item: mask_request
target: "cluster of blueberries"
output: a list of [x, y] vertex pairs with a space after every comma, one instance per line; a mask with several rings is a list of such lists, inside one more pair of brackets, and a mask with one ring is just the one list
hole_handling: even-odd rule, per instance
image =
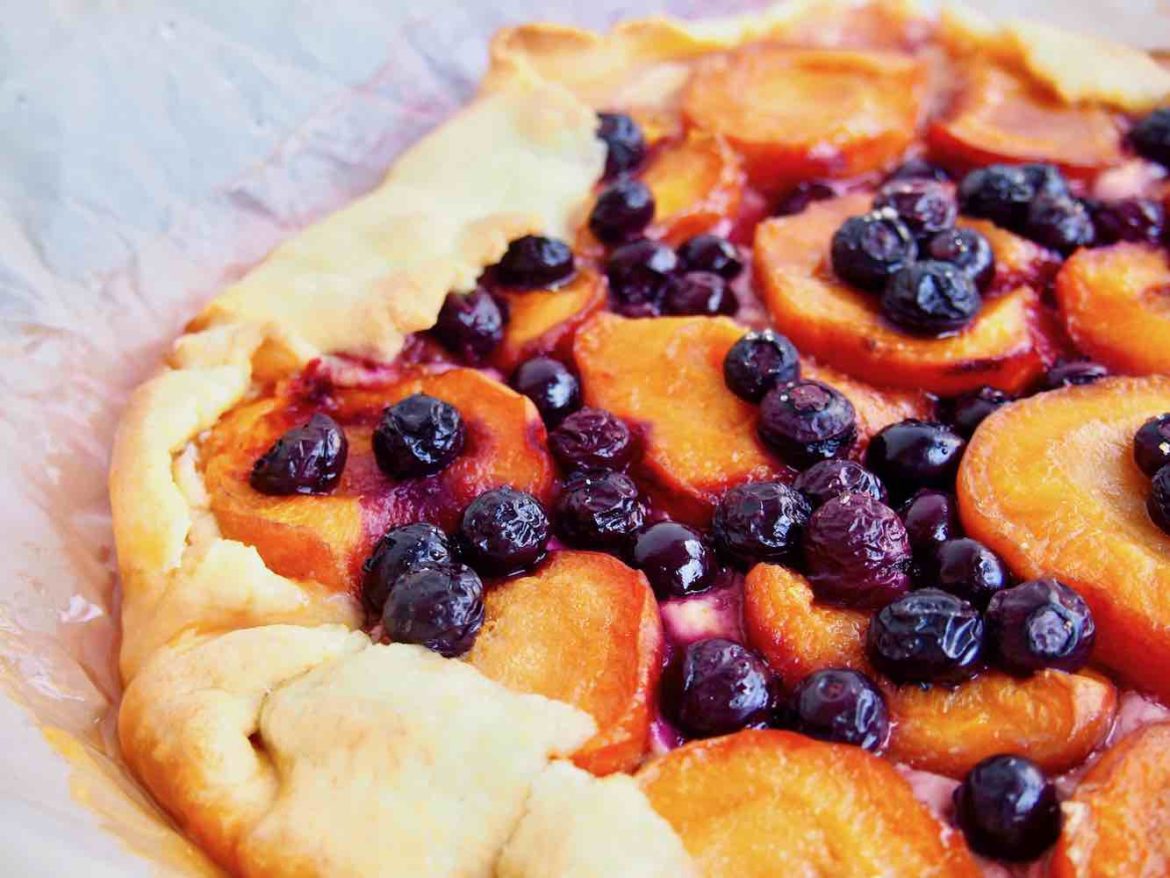
[[1150, 419], [1135, 433], [1133, 448], [1135, 462], [1142, 471], [1152, 479], [1151, 488], [1147, 498], [1147, 509], [1151, 519], [1163, 531], [1170, 535], [1170, 412]]

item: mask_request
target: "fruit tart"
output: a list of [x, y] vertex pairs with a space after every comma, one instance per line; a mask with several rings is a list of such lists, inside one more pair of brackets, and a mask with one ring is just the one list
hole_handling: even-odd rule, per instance
[[132, 396], [117, 437], [110, 480], [122, 589], [120, 744], [129, 766], [173, 821], [230, 873], [248, 876], [1107, 876], [1168, 874], [1170, 811], [1170, 324], [1166, 213], [1170, 159], [1170, 72], [1141, 51], [1031, 23], [995, 24], [961, 9], [930, 16], [909, 3], [808, 0], [721, 22], [631, 21], [604, 35], [542, 24], [501, 32], [479, 97], [403, 156], [375, 190], [281, 245], [192, 319], [161, 371]]

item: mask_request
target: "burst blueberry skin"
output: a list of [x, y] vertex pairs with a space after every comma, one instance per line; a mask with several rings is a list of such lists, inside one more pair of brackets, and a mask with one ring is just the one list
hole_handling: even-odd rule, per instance
[[1151, 478], [1164, 466], [1170, 463], [1170, 413], [1164, 413], [1145, 422], [1135, 435], [1133, 448], [1135, 461], [1141, 470]]
[[895, 600], [873, 615], [867, 637], [867, 652], [875, 668], [896, 682], [953, 686], [971, 679], [980, 668], [984, 639], [984, 621], [974, 606], [958, 597], [936, 589], [921, 589]]
[[915, 419], [908, 419], [886, 427], [874, 436], [866, 452], [866, 466], [880, 478], [893, 495], [904, 497], [923, 487], [948, 488], [953, 485], [959, 464], [966, 447], [965, 439], [943, 424]]
[[1147, 509], [1152, 521], [1165, 533], [1170, 534], [1170, 465], [1161, 468], [1153, 477], [1147, 503]]
[[703, 592], [713, 585], [717, 569], [714, 552], [704, 536], [694, 528], [671, 521], [662, 521], [645, 527], [634, 534], [630, 550], [631, 566], [642, 571], [659, 598], [682, 597]]
[[613, 251], [608, 259], [606, 271], [610, 289], [611, 305], [615, 311], [629, 317], [650, 317], [659, 315], [668, 292], [675, 281], [680, 265], [678, 254], [669, 246], [655, 241], [641, 240], [622, 245]]
[[571, 248], [563, 241], [542, 236], [527, 235], [510, 242], [504, 255], [494, 268], [494, 279], [504, 286], [520, 289], [540, 289], [558, 286], [572, 278], [576, 271], [575, 261]]
[[856, 440], [856, 413], [850, 401], [836, 389], [815, 380], [799, 380], [771, 389], [764, 397], [761, 404], [757, 431], [761, 439], [787, 463], [799, 467], [807, 467], [818, 461], [843, 456]]
[[930, 260], [951, 264], [970, 277], [980, 292], [985, 292], [994, 280], [996, 264], [993, 251], [987, 238], [976, 230], [967, 228], [952, 228], [937, 233], [926, 241], [921, 255]]
[[724, 359], [723, 368], [724, 379], [728, 388], [739, 397], [750, 402], [759, 402], [768, 391], [777, 386], [796, 381], [800, 375], [799, 352], [788, 338], [769, 329], [748, 332], [730, 348]]
[[880, 751], [888, 740], [890, 725], [885, 698], [874, 682], [858, 671], [847, 669], [827, 669], [814, 672], [802, 680], [793, 691], [790, 710], [792, 724], [796, 731], [819, 740], [855, 745], [872, 752]]
[[946, 186], [930, 180], [918, 178], [889, 181], [880, 188], [873, 204], [875, 209], [887, 208], [894, 211], [916, 239], [927, 239], [944, 230], [953, 227], [958, 213], [957, 204]]
[[951, 178], [950, 174], [943, 168], [922, 158], [912, 158], [904, 162], [889, 175], [888, 180], [931, 180], [937, 182], [949, 182]]
[[462, 451], [465, 443], [466, 431], [460, 412], [452, 404], [419, 392], [385, 409], [373, 433], [372, 446], [376, 461], [380, 469], [391, 478], [404, 479], [430, 475], [445, 469]]
[[589, 549], [616, 550], [644, 524], [645, 512], [636, 484], [626, 474], [614, 471], [592, 469], [575, 471], [566, 479], [555, 505], [554, 516], [557, 534], [569, 545]]
[[625, 423], [610, 412], [598, 408], [584, 407], [566, 417], [549, 435], [549, 448], [555, 458], [565, 469], [593, 468], [620, 470], [625, 468], [631, 460], [634, 450], [633, 436]]
[[1095, 226], [1089, 211], [1081, 201], [1066, 195], [1040, 195], [1030, 204], [1024, 228], [1026, 236], [1040, 244], [1067, 256], [1078, 248], [1090, 246], [1095, 242]]
[[1156, 245], [1162, 240], [1165, 224], [1165, 213], [1161, 204], [1153, 200], [1136, 198], [1089, 205], [1095, 229], [1096, 243], [1106, 245], [1121, 242], [1146, 243]]
[[813, 508], [817, 508], [829, 500], [844, 493], [865, 493], [884, 503], [889, 499], [886, 490], [879, 478], [852, 460], [834, 459], [816, 463], [799, 475], [792, 485], [808, 499]]
[[927, 338], [938, 338], [963, 330], [975, 319], [982, 307], [982, 299], [971, 277], [953, 264], [927, 260], [906, 266], [893, 275], [881, 297], [881, 313], [894, 327], [906, 333]]
[[907, 531], [911, 546], [916, 556], [926, 559], [931, 557], [938, 546], [945, 542], [961, 535], [956, 502], [953, 495], [933, 489], [920, 489], [902, 506], [900, 514]]
[[847, 219], [835, 233], [831, 242], [830, 253], [833, 269], [841, 279], [861, 289], [879, 293], [891, 277], [904, 267], [913, 263], [917, 256], [917, 250], [912, 233], [892, 210], [886, 209]]
[[511, 381], [513, 388], [533, 402], [546, 424], [557, 425], [567, 416], [581, 407], [581, 390], [578, 378], [561, 362], [550, 357], [538, 356], [529, 359], [519, 365], [513, 374]]
[[836, 189], [830, 184], [819, 181], [802, 181], [782, 196], [775, 205], [772, 212], [774, 216], [789, 216], [801, 213], [813, 202], [830, 199], [836, 196]]
[[450, 538], [434, 524], [417, 522], [391, 529], [382, 536], [363, 565], [363, 603], [370, 616], [380, 616], [388, 595], [397, 580], [410, 571], [424, 567], [445, 566], [457, 561], [456, 549]]
[[339, 483], [347, 460], [348, 442], [342, 429], [332, 417], [322, 413], [316, 413], [307, 422], [284, 433], [253, 465], [249, 481], [252, 488], [264, 494], [278, 496], [330, 493]]
[[968, 439], [973, 435], [979, 424], [995, 411], [1012, 400], [1011, 396], [998, 389], [988, 386], [984, 386], [941, 403], [940, 408], [944, 416], [944, 420], [961, 436]]
[[971, 849], [984, 857], [1015, 862], [1035, 860], [1057, 841], [1061, 831], [1062, 817], [1055, 786], [1035, 763], [1021, 756], [997, 755], [983, 760], [974, 767], [954, 792], [955, 818]]
[[437, 566], [423, 567], [408, 572], [397, 580], [386, 601], [382, 621], [385, 633], [392, 642], [419, 644], [448, 658], [462, 655], [470, 649], [484, 621], [483, 584], [474, 571], [459, 563]]
[[1130, 134], [1130, 141], [1137, 153], [1145, 158], [1170, 168], [1170, 108], [1159, 108], [1152, 112], [1136, 124]]
[[731, 281], [742, 273], [744, 265], [738, 249], [728, 239], [712, 234], [700, 234], [685, 241], [678, 249], [678, 256], [684, 269], [689, 271], [711, 272]]
[[604, 175], [604, 179], [613, 179], [636, 168], [644, 160], [646, 152], [646, 143], [641, 129], [631, 117], [625, 114], [604, 112], [598, 114], [597, 136], [606, 144], [607, 152]]
[[782, 563], [795, 557], [799, 552], [801, 536], [811, 514], [811, 507], [803, 495], [794, 488], [779, 482], [756, 482], [738, 486], [727, 491], [717, 505], [712, 522], [713, 538], [720, 553], [730, 561], [746, 569], [756, 563]]
[[431, 333], [443, 346], [465, 363], [473, 366], [482, 364], [503, 339], [506, 317], [505, 311], [491, 294], [482, 287], [478, 287], [466, 295], [452, 292], [447, 295]]
[[1103, 365], [1089, 360], [1061, 361], [1049, 368], [1039, 382], [1038, 389], [1042, 391], [1059, 389], [1063, 387], [1089, 385], [1109, 376], [1109, 370]]
[[648, 186], [638, 180], [622, 179], [612, 184], [599, 195], [589, 218], [589, 228], [598, 239], [609, 246], [637, 239], [653, 219], [655, 212], [655, 200]]
[[733, 316], [739, 310], [739, 301], [726, 280], [716, 273], [693, 271], [682, 275], [668, 288], [664, 300], [663, 309], [666, 314], [682, 316]]
[[664, 675], [662, 690], [664, 712], [688, 737], [699, 738], [728, 734], [767, 721], [772, 699], [767, 669], [762, 659], [739, 643], [716, 638], [690, 643], [671, 664]]
[[506, 486], [482, 493], [469, 504], [463, 514], [460, 529], [463, 552], [468, 561], [482, 574], [492, 576], [505, 576], [531, 568], [545, 557], [550, 530], [548, 516], [540, 502], [530, 494]]
[[1025, 675], [1047, 668], [1073, 672], [1087, 664], [1095, 639], [1095, 622], [1089, 606], [1076, 591], [1054, 578], [1029, 581], [1001, 591], [992, 597], [986, 613], [987, 637], [991, 657], [999, 666], [1010, 673]]
[[959, 538], [944, 542], [935, 549], [930, 567], [930, 583], [947, 592], [962, 598], [978, 608], [985, 608], [992, 597], [1008, 585], [1009, 574], [1003, 561], [987, 547], [975, 540], [968, 538]]

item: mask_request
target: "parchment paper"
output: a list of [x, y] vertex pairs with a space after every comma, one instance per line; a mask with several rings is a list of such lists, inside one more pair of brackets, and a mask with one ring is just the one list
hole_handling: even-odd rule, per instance
[[[154, 369], [165, 347], [202, 302], [282, 238], [374, 184], [400, 150], [441, 121], [470, 95], [484, 64], [487, 36], [502, 25], [539, 18], [602, 28], [618, 18], [668, 11], [681, 15], [728, 14], [764, 4], [750, 0], [544, 0], [381, 0], [150, 2], [146, 0], [0, 1], [0, 460], [0, 686], [9, 698], [0, 698], [0, 875], [215, 874], [198, 853], [178, 836], [119, 768], [113, 734], [112, 705], [116, 703], [116, 590], [105, 481], [112, 430], [128, 391]], [[1155, 0], [1052, 3], [976, 2], [990, 11], [1050, 18], [1151, 46], [1170, 46], [1170, 10]]]

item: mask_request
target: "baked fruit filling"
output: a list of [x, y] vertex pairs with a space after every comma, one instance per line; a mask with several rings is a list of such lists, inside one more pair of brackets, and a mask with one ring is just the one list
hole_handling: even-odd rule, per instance
[[[514, 689], [567, 702], [592, 715], [599, 730], [572, 758], [593, 774], [631, 773], [705, 875], [979, 874], [978, 858], [1038, 866], [1057, 876], [1136, 874], [1158, 859], [1170, 788], [1165, 749], [1170, 691], [1170, 377], [1170, 267], [1163, 242], [1163, 167], [1170, 164], [1170, 110], [1134, 118], [1103, 105], [1067, 102], [1007, 58], [945, 57], [919, 29], [867, 12], [819, 46], [762, 42], [689, 60], [675, 97], [657, 108], [599, 107], [607, 164], [571, 242], [531, 234], [513, 240], [470, 292], [451, 291], [436, 321], [391, 364], [325, 357], [233, 408], [198, 444], [210, 509], [223, 535], [254, 547], [275, 573], [321, 583], [360, 602], [374, 637], [423, 645]], [[1149, 843], [1136, 841], [1128, 816], [1148, 821]]]

